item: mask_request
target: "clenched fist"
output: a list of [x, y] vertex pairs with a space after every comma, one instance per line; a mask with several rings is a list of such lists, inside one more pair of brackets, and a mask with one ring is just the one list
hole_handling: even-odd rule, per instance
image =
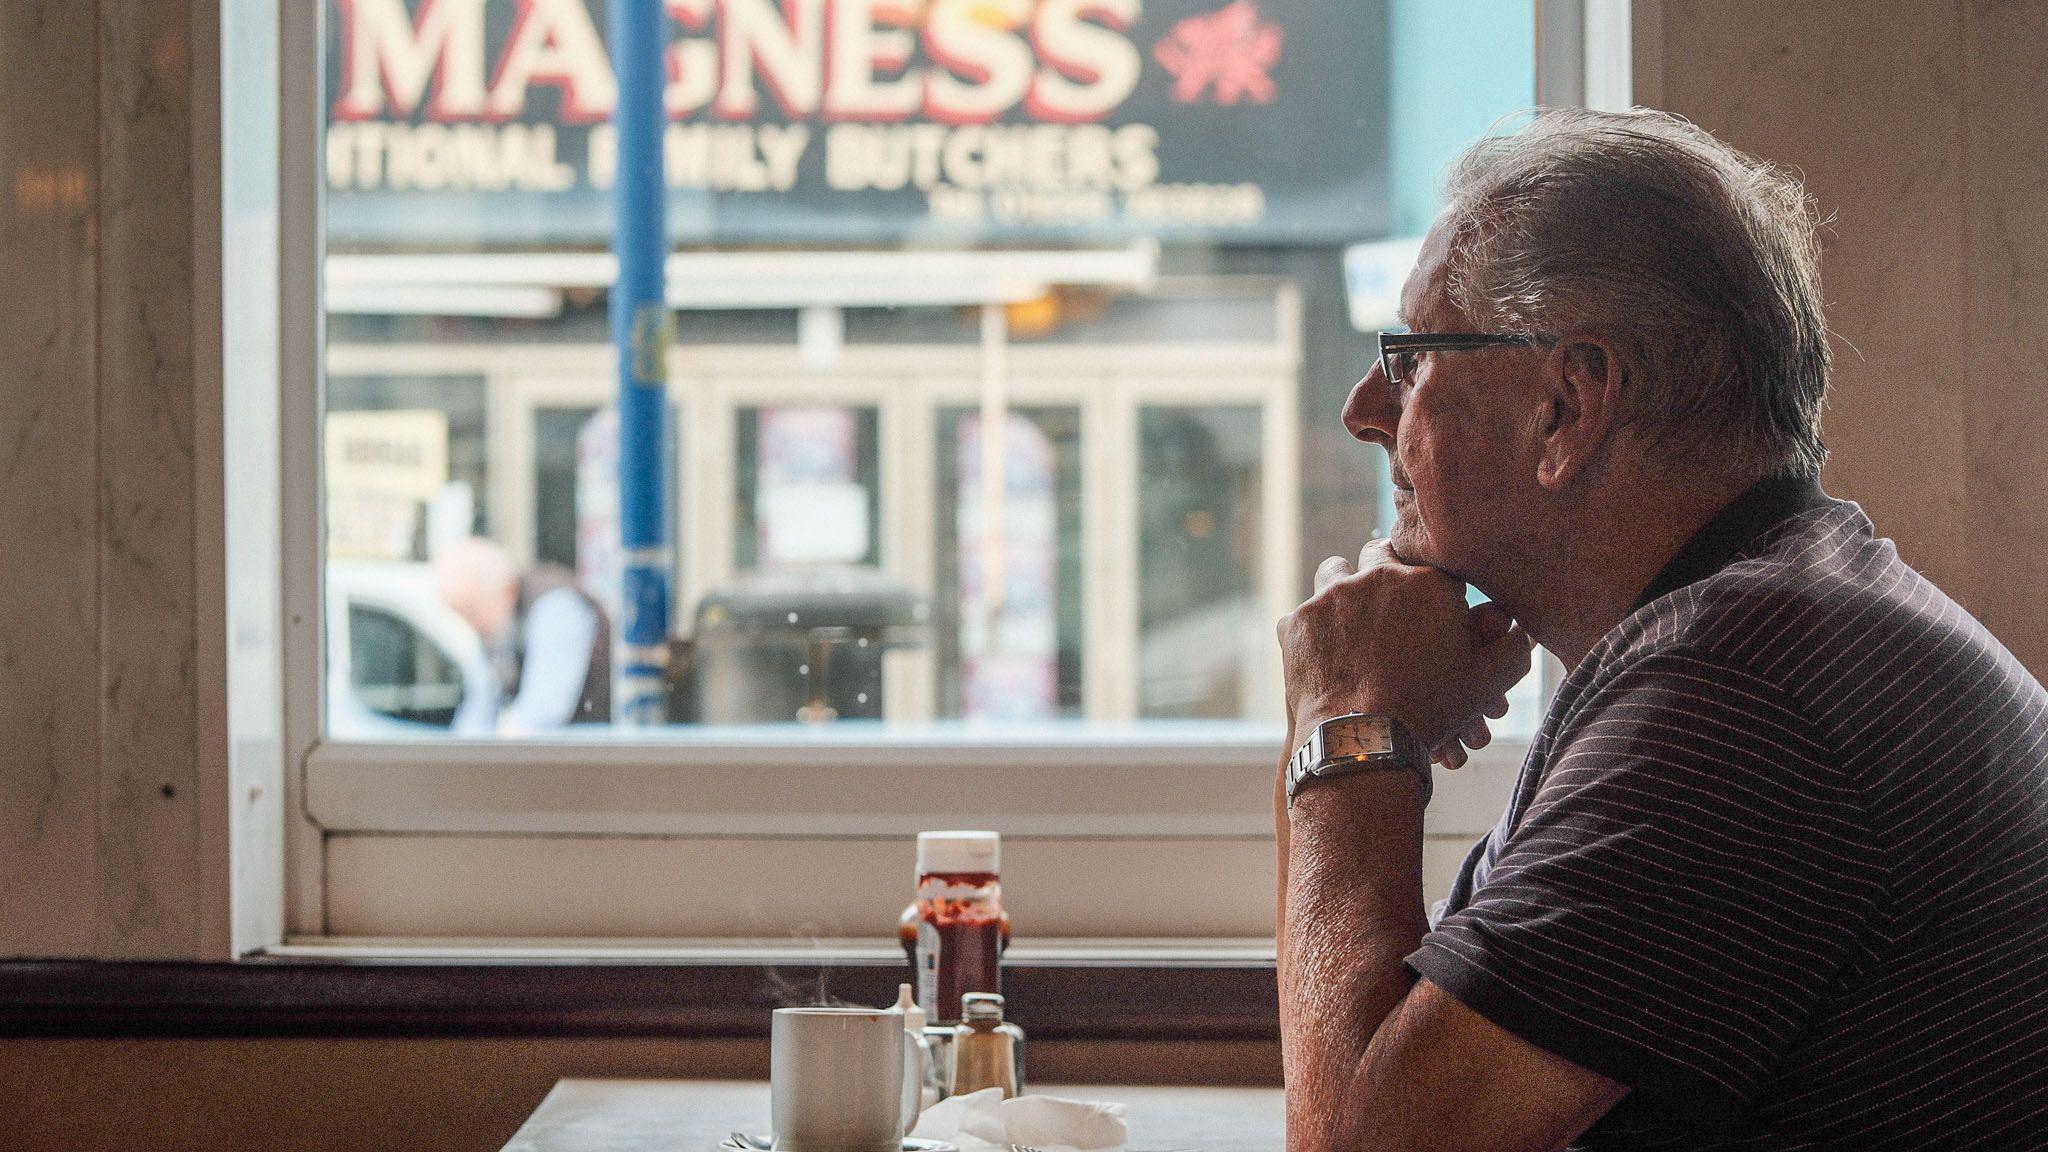
[[1526, 674], [1531, 664], [1531, 639], [1495, 604], [1467, 607], [1463, 585], [1432, 568], [1405, 564], [1384, 539], [1367, 543], [1356, 566], [1338, 556], [1325, 560], [1316, 573], [1316, 594], [1278, 623], [1291, 730], [1289, 748], [1296, 747], [1323, 720], [1352, 712], [1385, 713], [1405, 725], [1448, 768], [1463, 765], [1467, 748], [1482, 747], [1491, 738], [1484, 719], [1506, 714], [1505, 692]]

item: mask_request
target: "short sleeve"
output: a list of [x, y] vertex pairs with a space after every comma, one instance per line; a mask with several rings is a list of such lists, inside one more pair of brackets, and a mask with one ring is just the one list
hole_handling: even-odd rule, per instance
[[1631, 1088], [1638, 1101], [1706, 1121], [1738, 1111], [1808, 1026], [1882, 901], [1883, 869], [1854, 792], [1785, 692], [1726, 661], [1665, 650], [1638, 658], [1578, 702], [1560, 734], [1538, 789], [1469, 903], [1437, 924], [1407, 961], [1410, 967], [1504, 1029]]

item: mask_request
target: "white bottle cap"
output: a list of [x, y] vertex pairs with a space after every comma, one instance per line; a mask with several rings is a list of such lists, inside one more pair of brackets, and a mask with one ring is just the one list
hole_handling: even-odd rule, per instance
[[998, 833], [990, 831], [933, 831], [919, 833], [917, 839], [917, 874], [995, 873], [999, 871], [1000, 842]]
[[904, 1028], [911, 1033], [921, 1035], [927, 1023], [926, 1013], [915, 1001], [911, 985], [907, 983], [899, 983], [899, 999], [891, 1009], [902, 1013], [905, 1019]]

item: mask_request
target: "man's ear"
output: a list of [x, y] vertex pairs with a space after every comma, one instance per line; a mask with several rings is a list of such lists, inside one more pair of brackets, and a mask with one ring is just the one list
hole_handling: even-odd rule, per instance
[[1550, 390], [1537, 478], [1545, 488], [1558, 492], [1573, 483], [1609, 448], [1611, 439], [1618, 434], [1620, 406], [1627, 377], [1625, 363], [1610, 343], [1596, 336], [1578, 335], [1560, 339], [1551, 349], [1545, 364], [1545, 378]]

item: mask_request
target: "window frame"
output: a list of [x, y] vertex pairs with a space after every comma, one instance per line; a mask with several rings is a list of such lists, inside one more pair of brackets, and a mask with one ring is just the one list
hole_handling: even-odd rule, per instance
[[[325, 383], [322, 69], [293, 63], [320, 59], [324, 6], [277, 5], [278, 68], [279, 552], [281, 727], [285, 772], [282, 938], [318, 942], [326, 925], [325, 838], [331, 834], [904, 837], [946, 814], [1002, 801], [987, 823], [1009, 835], [1243, 840], [1270, 837], [1270, 774], [1281, 751], [1270, 734], [1176, 732], [1167, 724], [1127, 738], [1103, 739], [1099, 731], [972, 740], [839, 738], [772, 742], [756, 737], [627, 739], [381, 744], [331, 742], [324, 737], [325, 623], [321, 435]], [[1538, 102], [1626, 104], [1628, 7], [1616, 0], [1536, 0]], [[1435, 836], [1480, 834], [1492, 825], [1527, 742], [1507, 739], [1475, 754], [1465, 771], [1442, 774], [1426, 831]], [[794, 815], [777, 807], [800, 783], [815, 800], [820, 779], [837, 785], [839, 809]], [[1300, 494], [1292, 488], [1262, 501], [1267, 516]], [[1562, 671], [1545, 655], [1542, 688], [1547, 696]], [[1620, 46], [1619, 76], [1610, 60], [1588, 60]], [[874, 787], [879, 771], [895, 786]]]

